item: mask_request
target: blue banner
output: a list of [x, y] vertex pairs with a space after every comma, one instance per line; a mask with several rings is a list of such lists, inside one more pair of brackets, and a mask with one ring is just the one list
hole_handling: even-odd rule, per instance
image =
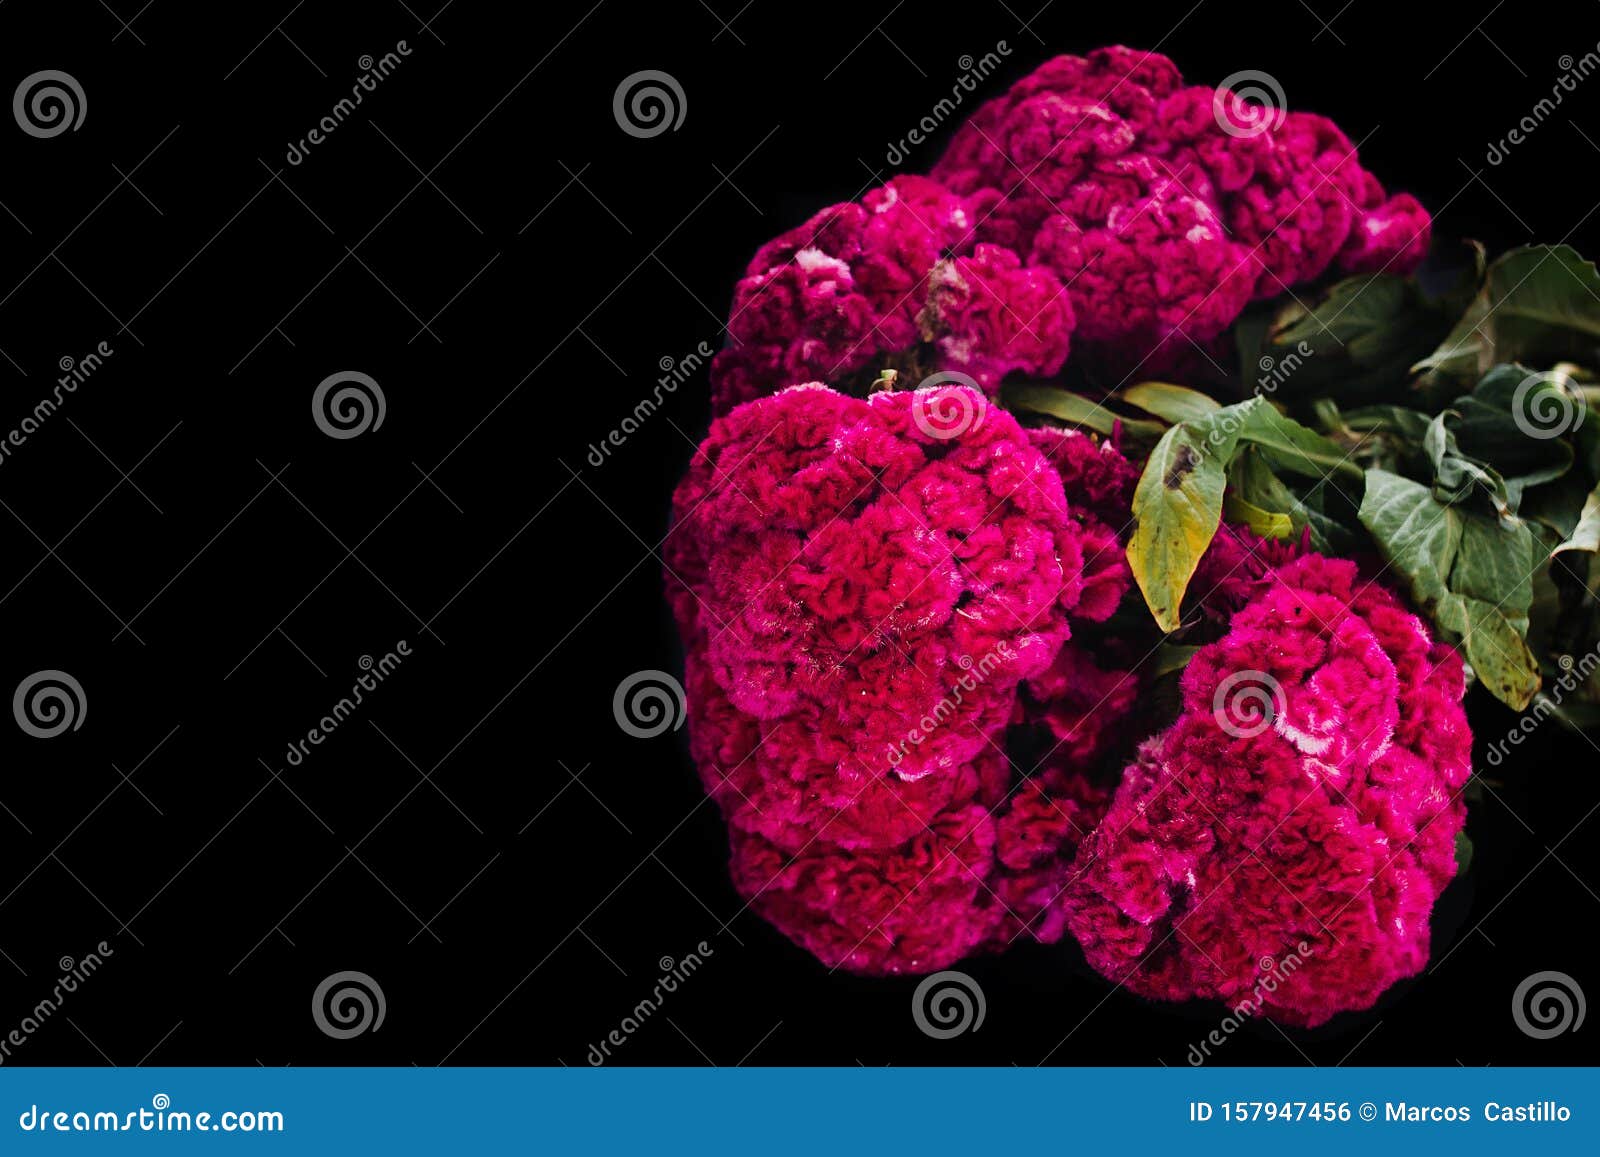
[[1294, 1153], [1418, 1153], [1418, 1145], [1449, 1146], [1452, 1154], [1528, 1149], [1541, 1154], [1600, 1153], [1600, 1069], [705, 1069], [173, 1069], [0, 1069], [0, 1150], [6, 1153], [250, 1149], [299, 1153], [581, 1152], [814, 1155], [1045, 1152], [1209, 1152], [1291, 1146]]

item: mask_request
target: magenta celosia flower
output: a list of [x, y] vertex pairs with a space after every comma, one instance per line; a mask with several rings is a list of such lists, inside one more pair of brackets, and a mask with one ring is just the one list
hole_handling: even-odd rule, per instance
[[1182, 678], [1184, 713], [1169, 731], [1145, 744], [1096, 832], [1082, 846], [1067, 899], [1068, 922], [1092, 966], [1133, 991], [1152, 998], [1240, 1000], [1286, 1024], [1317, 1025], [1341, 1010], [1367, 1008], [1393, 982], [1417, 972], [1427, 960], [1429, 916], [1434, 900], [1455, 873], [1454, 844], [1465, 814], [1458, 795], [1470, 772], [1470, 740], [1461, 706], [1463, 666], [1453, 649], [1432, 645], [1424, 626], [1378, 586], [1361, 583], [1354, 564], [1311, 555], [1284, 566], [1234, 620], [1227, 636], [1199, 652]]
[[[871, 775], [889, 767], [903, 779], [953, 772], [989, 744], [986, 736], [1009, 718], [1016, 684], [1048, 666], [1068, 634], [1067, 617], [1081, 593], [1082, 557], [1077, 524], [1068, 513], [1059, 478], [1011, 418], [965, 387], [876, 394], [864, 401], [811, 386], [790, 390], [739, 409], [714, 425], [678, 492], [667, 566], [683, 579], [674, 600], [686, 633], [704, 640], [702, 655], [735, 708], [762, 721], [808, 712], [816, 755], [854, 774]], [[940, 426], [952, 414], [962, 427]]]
[[934, 269], [923, 315], [924, 336], [931, 339], [940, 356], [940, 366], [965, 372], [992, 394], [1006, 374], [1014, 371], [1043, 376], [1055, 375], [1065, 362], [1074, 325], [1071, 302], [1064, 287], [1048, 268], [1024, 267], [1015, 253], [999, 245], [982, 244], [970, 255], [942, 263]]
[[1390, 197], [1359, 161], [1350, 139], [1325, 117], [1249, 104], [1231, 91], [1184, 84], [1173, 62], [1157, 54], [1113, 46], [1082, 57], [1058, 56], [979, 109], [961, 126], [928, 177], [902, 175], [856, 204], [834, 206], [761, 249], [735, 295], [729, 345], [715, 360], [712, 373], [716, 411], [812, 378], [861, 390], [875, 368], [963, 371], [992, 391], [1006, 374], [1053, 375], [1070, 346], [1089, 374], [1111, 385], [1135, 371], [1173, 377], [1211, 378], [1232, 354], [1221, 337], [1252, 297], [1276, 297], [1329, 271], [1409, 273], [1429, 249], [1432, 220], [1409, 194]]

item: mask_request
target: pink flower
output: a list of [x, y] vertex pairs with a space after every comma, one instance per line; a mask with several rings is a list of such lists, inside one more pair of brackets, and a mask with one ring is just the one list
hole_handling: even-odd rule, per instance
[[925, 332], [933, 337], [941, 368], [959, 370], [971, 375], [987, 392], [996, 392], [1003, 376], [1014, 371], [1048, 377], [1059, 371], [1067, 356], [1074, 321], [1071, 304], [1063, 286], [1048, 269], [1024, 267], [1016, 254], [997, 245], [978, 245], [972, 255], [941, 264], [934, 270], [931, 289], [922, 317]]
[[1228, 635], [1197, 654], [1182, 679], [1184, 712], [1172, 729], [1145, 744], [1100, 826], [1078, 853], [1079, 876], [1067, 896], [1068, 922], [1094, 968], [1136, 992], [1157, 999], [1215, 998], [1291, 1024], [1318, 1025], [1341, 1010], [1367, 1008], [1394, 982], [1419, 971], [1428, 957], [1428, 917], [1435, 898], [1455, 873], [1453, 846], [1465, 813], [1458, 795], [1470, 772], [1470, 744], [1462, 708], [1463, 670], [1453, 650], [1432, 645], [1424, 627], [1383, 589], [1359, 581], [1354, 564], [1310, 556], [1284, 566], [1234, 620]]
[[[678, 492], [667, 558], [675, 608], [687, 638], [704, 641], [703, 658], [734, 708], [764, 722], [806, 712], [815, 755], [848, 775], [869, 776], [891, 769], [904, 779], [954, 774], [990, 743], [986, 735], [1009, 719], [1015, 685], [1049, 664], [1068, 634], [1067, 617], [1081, 594], [1082, 560], [1078, 527], [1068, 512], [1060, 480], [1012, 419], [967, 388], [876, 394], [864, 401], [808, 386], [748, 404], [716, 423]], [[951, 438], [938, 424], [951, 412], [967, 421]]]

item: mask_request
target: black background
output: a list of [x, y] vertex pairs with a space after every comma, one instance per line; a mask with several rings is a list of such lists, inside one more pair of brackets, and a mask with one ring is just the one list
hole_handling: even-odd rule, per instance
[[[706, 966], [615, 1054], [619, 1063], [1183, 1063], [1221, 1010], [1156, 1008], [1110, 988], [1061, 947], [967, 962], [988, 998], [983, 1029], [948, 1042], [925, 1038], [908, 1013], [914, 983], [832, 975], [747, 912], [726, 881], [723, 829], [689, 767], [682, 732], [644, 741], [620, 732], [612, 691], [639, 669], [682, 671], [655, 560], [670, 490], [708, 419], [703, 370], [598, 468], [585, 457], [654, 385], [660, 361], [718, 344], [732, 285], [758, 243], [891, 174], [884, 153], [954, 85], [964, 56], [1011, 48], [990, 96], [1052, 55], [1120, 42], [1167, 52], [1196, 83], [1255, 68], [1278, 78], [1292, 106], [1334, 115], [1389, 186], [1414, 190], [1437, 215], [1439, 235], [1597, 246], [1600, 79], [1592, 78], [1497, 168], [1484, 155], [1600, 36], [1600, 9], [1337, 2], [1094, 5], [981, 0], [961, 5], [706, 0], [525, 6], [431, 0], [256, 5], [15, 0], [0, 9], [0, 89], [44, 68], [70, 72], [88, 96], [82, 127], [48, 140], [0, 124], [0, 427], [13, 428], [52, 387], [58, 362], [108, 342], [115, 353], [0, 469], [0, 685], [55, 667], [74, 674], [88, 698], [81, 728], [46, 742], [0, 726], [0, 1035], [51, 992], [58, 962], [108, 941], [115, 954], [6, 1064], [575, 1064], [650, 991], [661, 960], [710, 945]], [[1217, 1052], [1217, 1063], [1561, 1063], [1583, 1060], [1594, 1029], [1537, 1042], [1512, 1024], [1510, 993], [1528, 973], [1557, 968], [1600, 993], [1595, 968], [1597, 750], [1549, 725], [1503, 769], [1470, 820], [1478, 862], [1440, 904], [1433, 966], [1373, 1009], [1308, 1034], [1249, 1025]], [[324, 436], [309, 413], [316, 383], [341, 369], [371, 373], [387, 396], [384, 425], [350, 441]], [[347, 1041], [324, 1036], [308, 1007], [319, 980], [347, 968], [371, 974], [387, 1000], [383, 1027]], [[687, 95], [684, 124], [650, 140], [625, 135], [612, 116], [614, 88], [641, 68], [670, 72]], [[413, 653], [329, 741], [291, 768], [285, 750], [401, 638]], [[411, 54], [301, 165], [285, 151], [401, 39]], [[1475, 701], [1481, 734], [1502, 735], [1510, 717]], [[905, 168], [931, 165], [943, 140], [912, 149]]]

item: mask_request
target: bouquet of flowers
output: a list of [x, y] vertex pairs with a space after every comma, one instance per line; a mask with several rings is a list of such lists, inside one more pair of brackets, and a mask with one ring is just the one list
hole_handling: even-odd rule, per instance
[[1530, 246], [1489, 261], [1479, 245], [1434, 243], [1429, 213], [1408, 193], [1389, 194], [1332, 121], [1185, 81], [1169, 59], [1124, 47], [1053, 59], [969, 118], [928, 175], [899, 175], [855, 202], [832, 206], [760, 248], [734, 292], [726, 346], [712, 363], [714, 422], [674, 496], [665, 583], [685, 647], [692, 756], [728, 824], [733, 882], [754, 909], [828, 966], [875, 974], [926, 972], [1022, 940], [1075, 940], [1097, 972], [1150, 999], [1235, 998], [1256, 986], [1263, 960], [1298, 959], [1260, 1010], [1281, 1023], [1310, 1026], [1373, 1001], [1426, 964], [1433, 903], [1470, 854], [1471, 738], [1464, 702], [1488, 698], [1581, 728], [1596, 723], [1594, 569], [1600, 542], [1600, 423], [1586, 423], [1600, 338], [1600, 273], [1565, 246]]

